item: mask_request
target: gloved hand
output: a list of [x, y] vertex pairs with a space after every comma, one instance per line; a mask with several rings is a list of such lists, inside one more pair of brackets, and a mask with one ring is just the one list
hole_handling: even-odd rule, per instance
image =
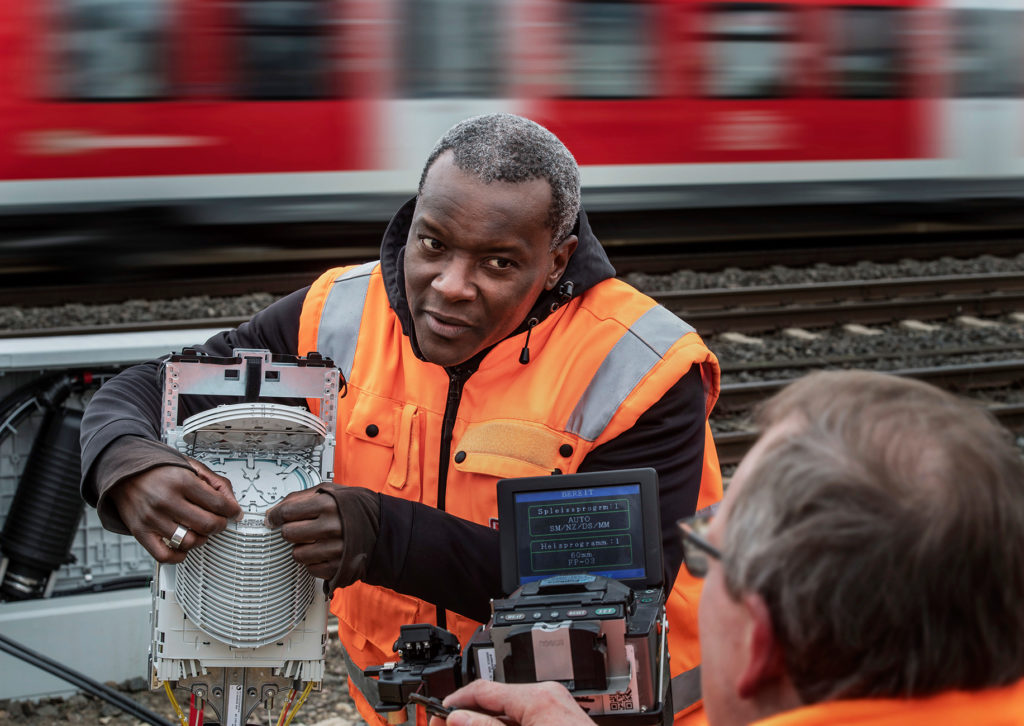
[[380, 494], [364, 488], [325, 483], [314, 488], [291, 494], [267, 512], [266, 519], [268, 527], [281, 528], [283, 539], [294, 544], [293, 556], [295, 560], [306, 566], [310, 573], [326, 581], [329, 593], [336, 588], [350, 585], [365, 575], [370, 557], [375, 547], [380, 525]]

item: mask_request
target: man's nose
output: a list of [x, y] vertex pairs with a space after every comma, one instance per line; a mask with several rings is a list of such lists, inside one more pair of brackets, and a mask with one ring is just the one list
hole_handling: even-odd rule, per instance
[[447, 300], [452, 301], [473, 300], [477, 294], [477, 289], [473, 275], [473, 266], [471, 261], [454, 259], [448, 262], [434, 278], [431, 284], [432, 288]]

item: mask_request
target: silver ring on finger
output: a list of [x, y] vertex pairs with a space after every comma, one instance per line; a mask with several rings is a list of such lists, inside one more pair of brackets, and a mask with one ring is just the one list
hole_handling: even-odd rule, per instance
[[174, 532], [170, 538], [162, 538], [165, 544], [170, 548], [174, 550], [179, 550], [184, 538], [190, 530], [185, 526], [178, 524]]

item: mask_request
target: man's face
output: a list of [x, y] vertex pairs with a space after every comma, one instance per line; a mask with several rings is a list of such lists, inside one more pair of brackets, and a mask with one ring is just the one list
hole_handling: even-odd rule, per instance
[[487, 184], [455, 166], [451, 151], [440, 156], [430, 168], [416, 204], [405, 251], [405, 289], [420, 349], [427, 360], [445, 367], [461, 363], [486, 348], [506, 338], [522, 322], [542, 291], [555, 287], [577, 242], [575, 237], [568, 238], [554, 251], [550, 250], [553, 233], [546, 223], [552, 192], [546, 179], [536, 179], [521, 183], [494, 182]]
[[[742, 607], [727, 590], [721, 561], [709, 557], [709, 568], [704, 580], [698, 612], [698, 622], [702, 661], [701, 668], [702, 696], [709, 723], [719, 726], [734, 726], [745, 722], [738, 714], [739, 705], [736, 690], [736, 680], [741, 667], [743, 618]], [[725, 497], [706, 534], [709, 542], [721, 550], [724, 543], [729, 504], [737, 488], [742, 483], [741, 476], [750, 454], [737, 469]]]
[[[741, 697], [739, 683], [750, 649], [750, 620], [744, 604], [733, 597], [727, 590], [722, 562], [709, 557], [709, 569], [704, 581], [698, 613], [698, 621], [702, 660], [701, 673], [702, 693], [709, 723], [719, 726], [735, 726], [748, 723], [756, 718], [751, 702]], [[720, 507], [707, 532], [707, 540], [721, 551], [724, 546], [730, 511], [738, 493], [755, 479], [759, 463], [779, 438], [791, 435], [799, 425], [792, 419], [768, 427], [737, 468]]]

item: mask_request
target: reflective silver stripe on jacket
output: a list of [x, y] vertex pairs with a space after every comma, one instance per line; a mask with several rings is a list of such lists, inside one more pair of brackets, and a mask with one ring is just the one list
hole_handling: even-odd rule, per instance
[[678, 339], [696, 330], [662, 306], [656, 306], [639, 318], [619, 340], [608, 354], [578, 402], [566, 425], [567, 431], [593, 442], [604, 430], [616, 412], [642, 378], [647, 375]]
[[672, 704], [673, 712], [677, 713], [697, 703], [701, 698], [701, 682], [700, 677], [701, 665], [697, 666], [676, 676], [671, 679]]
[[371, 274], [379, 263], [375, 261], [360, 265], [348, 271], [333, 282], [326, 298], [319, 323], [317, 342], [317, 352], [332, 359], [347, 380], [351, 375], [362, 317]]

